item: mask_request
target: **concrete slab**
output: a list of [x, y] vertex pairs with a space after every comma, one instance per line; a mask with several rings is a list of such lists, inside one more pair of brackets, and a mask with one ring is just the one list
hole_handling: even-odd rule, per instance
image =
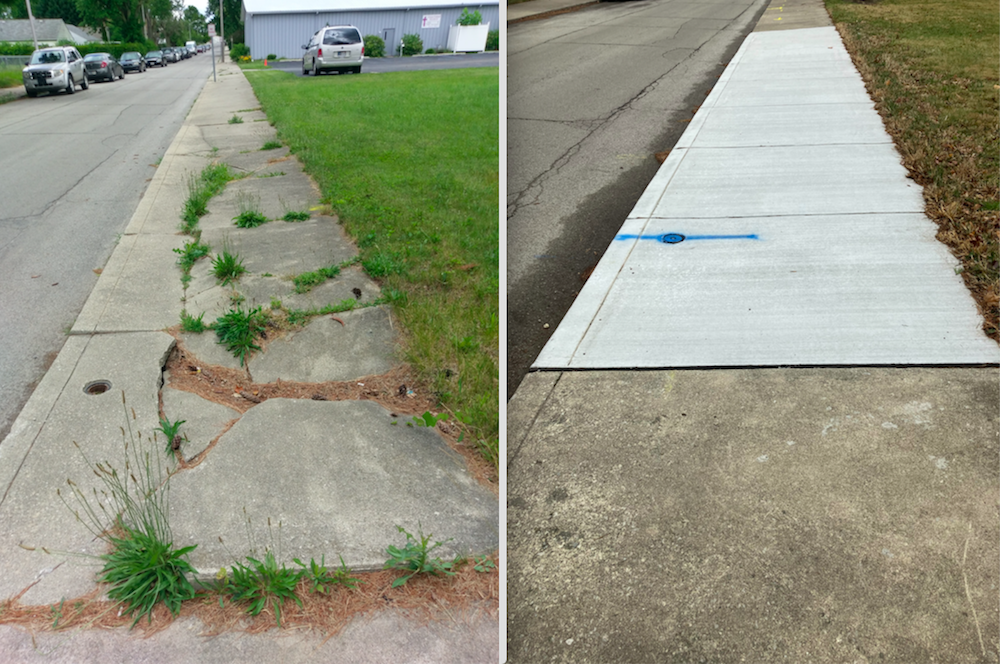
[[[281, 552], [284, 560], [343, 556], [349, 568], [380, 568], [387, 558], [384, 547], [406, 541], [395, 528], [398, 524], [412, 533], [418, 527], [440, 539], [455, 538], [441, 549], [441, 556], [489, 552], [499, 547], [498, 506], [494, 495], [471, 478], [461, 457], [451, 450], [434, 430], [408, 426], [374, 402], [323, 402], [304, 400], [270, 399], [248, 411], [221, 439], [200, 465], [175, 476], [171, 486], [172, 526], [177, 543], [199, 543], [190, 560], [198, 570], [210, 573], [233, 562], [233, 557], [270, 545], [266, 523], [281, 524]], [[247, 516], [255, 543], [247, 542]]]
[[320, 662], [336, 662], [340, 664], [378, 664], [399, 659], [402, 653], [411, 655], [410, 662], [433, 662], [437, 664], [462, 664], [499, 661], [498, 619], [481, 611], [455, 614], [450, 621], [420, 622], [395, 612], [385, 611], [368, 618], [358, 619], [333, 636], [299, 630], [274, 630], [261, 634], [230, 632], [209, 636], [206, 627], [194, 618], [180, 618], [162, 631], [146, 636], [123, 630], [80, 630], [33, 633], [8, 625], [0, 625], [0, 654], [8, 664], [75, 664], [85, 661], [124, 661], [136, 663], [183, 664], [196, 661], [202, 664], [224, 664], [238, 660], [244, 664], [266, 664], [277, 661], [287, 664], [314, 664]]
[[386, 373], [399, 363], [395, 356], [395, 336], [389, 311], [379, 306], [341, 313], [335, 316], [344, 322], [340, 323], [327, 316], [317, 317], [303, 328], [267, 344], [265, 352], [257, 354], [251, 363], [251, 372], [256, 382], [273, 382], [278, 379], [305, 382], [318, 382], [351, 380], [365, 376]]
[[267, 122], [245, 122], [238, 124], [214, 124], [201, 126], [201, 134], [205, 141], [213, 148], [217, 148], [221, 151], [234, 151], [259, 149], [266, 141], [276, 139], [276, 132]]
[[204, 233], [214, 236], [220, 231], [238, 230], [232, 219], [245, 209], [254, 209], [262, 213], [269, 219], [278, 219], [289, 211], [307, 211], [318, 204], [320, 195], [309, 180], [299, 177], [290, 177], [286, 176], [273, 177], [249, 177], [230, 182], [222, 193], [212, 199], [208, 204], [209, 214], [201, 218], [199, 225]]
[[[935, 238], [936, 227], [921, 214], [901, 215], [860, 215], [712, 220], [648, 220], [637, 234], [651, 239], [616, 240], [534, 365], [540, 368], [666, 367], [989, 362], [1000, 359], [997, 345], [981, 333], [979, 316], [957, 271], [958, 263]], [[681, 233], [692, 239], [669, 245], [655, 239], [666, 233]], [[699, 237], [733, 238], [700, 241]]]
[[[138, 438], [150, 440], [158, 423], [157, 404], [162, 365], [175, 340], [162, 332], [84, 336], [67, 345], [67, 364], [60, 364], [56, 374], [65, 381], [58, 385], [58, 397], [46, 390], [51, 405], [40, 428], [16, 426], [0, 448], [6, 458], [2, 466], [17, 468], [0, 503], [0, 519], [6, 526], [0, 530], [0, 549], [3, 553], [4, 574], [0, 578], [0, 597], [12, 597], [33, 582], [38, 581], [21, 599], [25, 604], [58, 602], [62, 597], [73, 597], [92, 590], [98, 562], [93, 556], [104, 552], [104, 543], [93, 536], [56, 495], [57, 488], [66, 493], [69, 479], [89, 494], [92, 487], [103, 488], [82, 454], [93, 463], [108, 461], [115, 468], [124, 469], [123, 432], [127, 416]], [[110, 388], [102, 394], [86, 394], [83, 388], [97, 380], [110, 381]], [[123, 391], [129, 410], [122, 403]], [[151, 445], [162, 450], [162, 442]], [[136, 420], [130, 420], [134, 409]]]
[[236, 420], [240, 417], [241, 413], [226, 406], [209, 401], [191, 393], [171, 388], [166, 383], [170, 378], [167, 372], [161, 394], [163, 413], [171, 421], [185, 420], [180, 429], [180, 434], [185, 437], [181, 450], [185, 458], [192, 458], [207, 448], [212, 441], [218, 437]]
[[673, 150], [667, 160], [677, 160], [679, 165], [653, 211], [652, 216], [675, 218], [712, 218], [784, 215], [806, 215], [905, 212], [923, 212], [924, 204], [919, 186], [909, 180], [894, 147], [888, 144], [864, 144], [858, 145], [783, 146], [762, 149], [736, 148]]
[[125, 236], [109, 261], [92, 293], [72, 329], [73, 334], [118, 331], [160, 330], [178, 324], [182, 305], [183, 288], [180, 279], [181, 273], [176, 264], [177, 254], [172, 250], [182, 247], [189, 238], [176, 235], [145, 235]]
[[[218, 225], [206, 228], [202, 234], [202, 240], [210, 244], [217, 253], [225, 248], [240, 255], [248, 271], [255, 274], [267, 273], [284, 276], [292, 276], [335, 265], [352, 258], [357, 254], [357, 250], [334, 217], [319, 216], [304, 222], [287, 222], [276, 220], [255, 228], [243, 229], [236, 227], [230, 219], [228, 226], [222, 227]], [[264, 211], [274, 215], [274, 209]]]
[[1000, 572], [998, 502], [998, 385], [996, 369], [880, 369], [529, 373], [507, 410], [521, 413], [509, 435], [508, 492], [508, 662], [521, 662], [938, 661], [969, 663], [996, 661]]

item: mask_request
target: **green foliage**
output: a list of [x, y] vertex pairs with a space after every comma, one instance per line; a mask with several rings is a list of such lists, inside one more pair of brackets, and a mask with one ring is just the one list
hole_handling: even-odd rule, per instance
[[348, 298], [336, 304], [327, 305], [321, 308], [316, 308], [305, 310], [289, 310], [287, 313], [287, 320], [290, 325], [297, 326], [304, 324], [310, 319], [317, 316], [326, 315], [330, 315], [352, 310], [359, 307], [356, 299]]
[[240, 360], [240, 367], [244, 366], [252, 351], [261, 349], [255, 342], [262, 334], [265, 329], [267, 318], [260, 306], [245, 312], [240, 306], [230, 310], [216, 321], [214, 328], [220, 344], [225, 345], [227, 350]]
[[489, 556], [477, 556], [474, 560], [473, 568], [476, 572], [485, 573], [497, 568], [496, 564]]
[[296, 222], [309, 220], [310, 216], [309, 212], [303, 211], [288, 211], [283, 215], [282, 219], [287, 222]]
[[171, 423], [169, 419], [165, 417], [160, 417], [160, 426], [156, 430], [160, 431], [166, 436], [166, 446], [165, 451], [169, 456], [173, 452], [175, 441], [179, 444], [176, 440], [179, 436], [179, 432], [180, 426], [186, 422], [185, 420], [179, 420]]
[[392, 588], [400, 587], [417, 574], [454, 575], [453, 567], [461, 560], [457, 557], [451, 561], [443, 561], [438, 557], [431, 558], [429, 554], [450, 540], [443, 542], [439, 541], [428, 547], [433, 535], [424, 536], [418, 524], [419, 540], [400, 526], [396, 526], [398, 531], [406, 535], [406, 543], [401, 549], [391, 545], [386, 548], [389, 557], [382, 569], [396, 569], [408, 571], [410, 573], [393, 580]]
[[301, 607], [302, 603], [295, 591], [297, 585], [306, 570], [288, 570], [283, 563], [279, 568], [273, 553], [268, 550], [265, 554], [263, 561], [247, 556], [248, 565], [237, 563], [231, 567], [232, 575], [222, 585], [223, 592], [229, 595], [232, 602], [247, 602], [246, 611], [253, 616], [258, 615], [270, 601], [274, 610], [278, 626], [280, 626], [281, 607], [287, 599], [292, 599]]
[[252, 228], [257, 227], [266, 223], [269, 221], [262, 213], [256, 210], [247, 210], [242, 212], [233, 218], [235, 225], [241, 228]]
[[480, 25], [482, 21], [481, 13], [477, 10], [470, 13], [468, 8], [464, 8], [461, 14], [455, 23], [461, 26], [473, 26]]
[[293, 282], [295, 286], [295, 292], [300, 294], [308, 292], [315, 286], [339, 275], [341, 269], [339, 265], [333, 265], [311, 272], [303, 273], [294, 277]]
[[380, 36], [374, 35], [366, 35], [364, 38], [364, 53], [365, 57], [385, 57], [385, 42]]
[[487, 37], [485, 47], [486, 51], [499, 51], [499, 30], [491, 30], [487, 32]]
[[243, 121], [242, 117], [241, 117], [234, 113], [234, 114], [228, 121], [229, 124], [241, 124], [244, 122]]
[[136, 417], [134, 409], [130, 420], [123, 393], [122, 400], [126, 426], [121, 428], [124, 451], [124, 467], [121, 472], [108, 462], [92, 463], [78, 444], [74, 443], [103, 488], [86, 491], [70, 479], [66, 480], [77, 508], [72, 507], [59, 489], [57, 493], [63, 502], [95, 537], [102, 539], [112, 547], [111, 552], [100, 557], [105, 562], [100, 579], [109, 584], [108, 597], [125, 604], [124, 611], [129, 615], [136, 614], [133, 627], [144, 614], [150, 618], [156, 604], [162, 601], [174, 615], [178, 614], [181, 602], [194, 596], [194, 589], [186, 575], [196, 572], [184, 558], [197, 546], [174, 549], [168, 518], [169, 473], [164, 470], [160, 455], [151, 454], [149, 442], [131, 428]]
[[362, 266], [369, 275], [374, 278], [378, 278], [396, 274], [401, 274], [406, 271], [406, 267], [397, 254], [384, 252], [370, 254], [367, 258], [362, 259]]
[[429, 411], [425, 411], [423, 415], [413, 419], [412, 423], [419, 427], [435, 428], [438, 421], [446, 421], [449, 417], [447, 413], [443, 413], [439, 415], [435, 415]]
[[406, 56], [411, 56], [421, 54], [423, 51], [423, 43], [419, 35], [413, 34], [405, 34], [402, 39], [402, 48], [401, 55]]
[[[250, 57], [250, 50], [244, 43], [238, 43], [234, 44], [230, 50], [230, 55], [233, 60], [237, 60], [243, 57]], [[229, 18], [228, 16], [225, 18]]]
[[274, 140], [270, 140], [265, 142], [261, 149], [263, 151], [278, 149], [282, 147], [282, 144], [278, 141]]
[[350, 571], [345, 564], [342, 556], [340, 556], [340, 567], [331, 571], [325, 565], [325, 553], [318, 564], [311, 558], [308, 566], [295, 557], [294, 562], [304, 568], [302, 574], [311, 584], [313, 592], [328, 594], [337, 584], [349, 588], [355, 588], [361, 580], [351, 576]]
[[267, 60], [271, 61], [276, 60], [278, 59], [278, 55], [272, 53], [265, 56]]
[[247, 271], [239, 255], [225, 250], [213, 259], [212, 266], [212, 271], [218, 282], [222, 285], [228, 285], [237, 280]]
[[236, 179], [230, 172], [226, 164], [214, 164], [204, 168], [199, 175], [190, 175], [187, 183], [189, 195], [185, 203], [182, 215], [182, 229], [185, 233], [192, 234], [196, 231], [199, 218], [207, 213], [207, 202], [221, 191], [229, 181]]
[[203, 322], [204, 312], [196, 317], [189, 314], [186, 309], [181, 311], [181, 327], [182, 331], [190, 333], [202, 333], [209, 327]]
[[126, 615], [136, 614], [132, 624], [133, 627], [143, 615], [147, 615], [150, 623], [153, 609], [161, 600], [174, 616], [178, 615], [181, 603], [194, 597], [196, 591], [185, 575], [197, 573], [185, 557], [198, 546], [194, 545], [174, 550], [172, 543], [161, 540], [153, 534], [122, 526], [123, 536], [108, 535], [107, 539], [113, 547], [113, 552], [100, 556], [105, 563], [100, 580], [110, 584], [108, 595], [110, 599], [124, 603]]
[[183, 271], [188, 272], [194, 264], [198, 260], [208, 255], [212, 249], [208, 244], [201, 243], [199, 239], [195, 239], [186, 243], [182, 248], [176, 248], [172, 251], [180, 256], [176, 263], [181, 267]]

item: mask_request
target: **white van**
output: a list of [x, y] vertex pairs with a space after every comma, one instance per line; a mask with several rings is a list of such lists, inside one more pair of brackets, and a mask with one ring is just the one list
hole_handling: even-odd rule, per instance
[[301, 46], [305, 51], [302, 64], [303, 74], [307, 76], [310, 72], [316, 75], [330, 71], [361, 73], [364, 54], [364, 42], [358, 29], [353, 26], [327, 26], [316, 32], [308, 44]]
[[190, 55], [196, 55], [198, 52], [197, 47], [195, 41], [186, 41], [186, 49]]

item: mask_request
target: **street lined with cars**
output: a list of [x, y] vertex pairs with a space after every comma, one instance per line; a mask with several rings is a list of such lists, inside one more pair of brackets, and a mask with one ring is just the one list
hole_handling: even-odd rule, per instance
[[122, 80], [125, 75], [123, 67], [114, 56], [109, 53], [92, 53], [84, 57], [87, 78], [92, 81], [98, 81], [105, 80], [111, 82], [117, 78]]

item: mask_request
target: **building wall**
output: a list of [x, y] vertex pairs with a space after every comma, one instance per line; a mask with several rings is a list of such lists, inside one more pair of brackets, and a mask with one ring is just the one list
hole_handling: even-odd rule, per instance
[[[463, 8], [440, 8], [424, 9], [418, 7], [407, 10], [394, 10], [269, 14], [247, 14], [244, 21], [245, 39], [254, 60], [261, 59], [270, 54], [275, 54], [281, 58], [301, 58], [303, 54], [302, 45], [306, 44], [314, 33], [326, 25], [355, 25], [363, 36], [373, 35], [382, 36], [385, 29], [395, 29], [396, 46], [404, 34], [417, 34], [423, 42], [424, 49], [444, 49], [447, 45], [449, 26], [455, 24]], [[499, 5], [480, 5], [470, 4], [467, 9], [480, 12], [484, 24], [489, 22], [491, 30], [500, 29]], [[421, 27], [425, 15], [440, 15], [440, 28]], [[394, 53], [393, 46], [386, 44], [386, 54]]]

